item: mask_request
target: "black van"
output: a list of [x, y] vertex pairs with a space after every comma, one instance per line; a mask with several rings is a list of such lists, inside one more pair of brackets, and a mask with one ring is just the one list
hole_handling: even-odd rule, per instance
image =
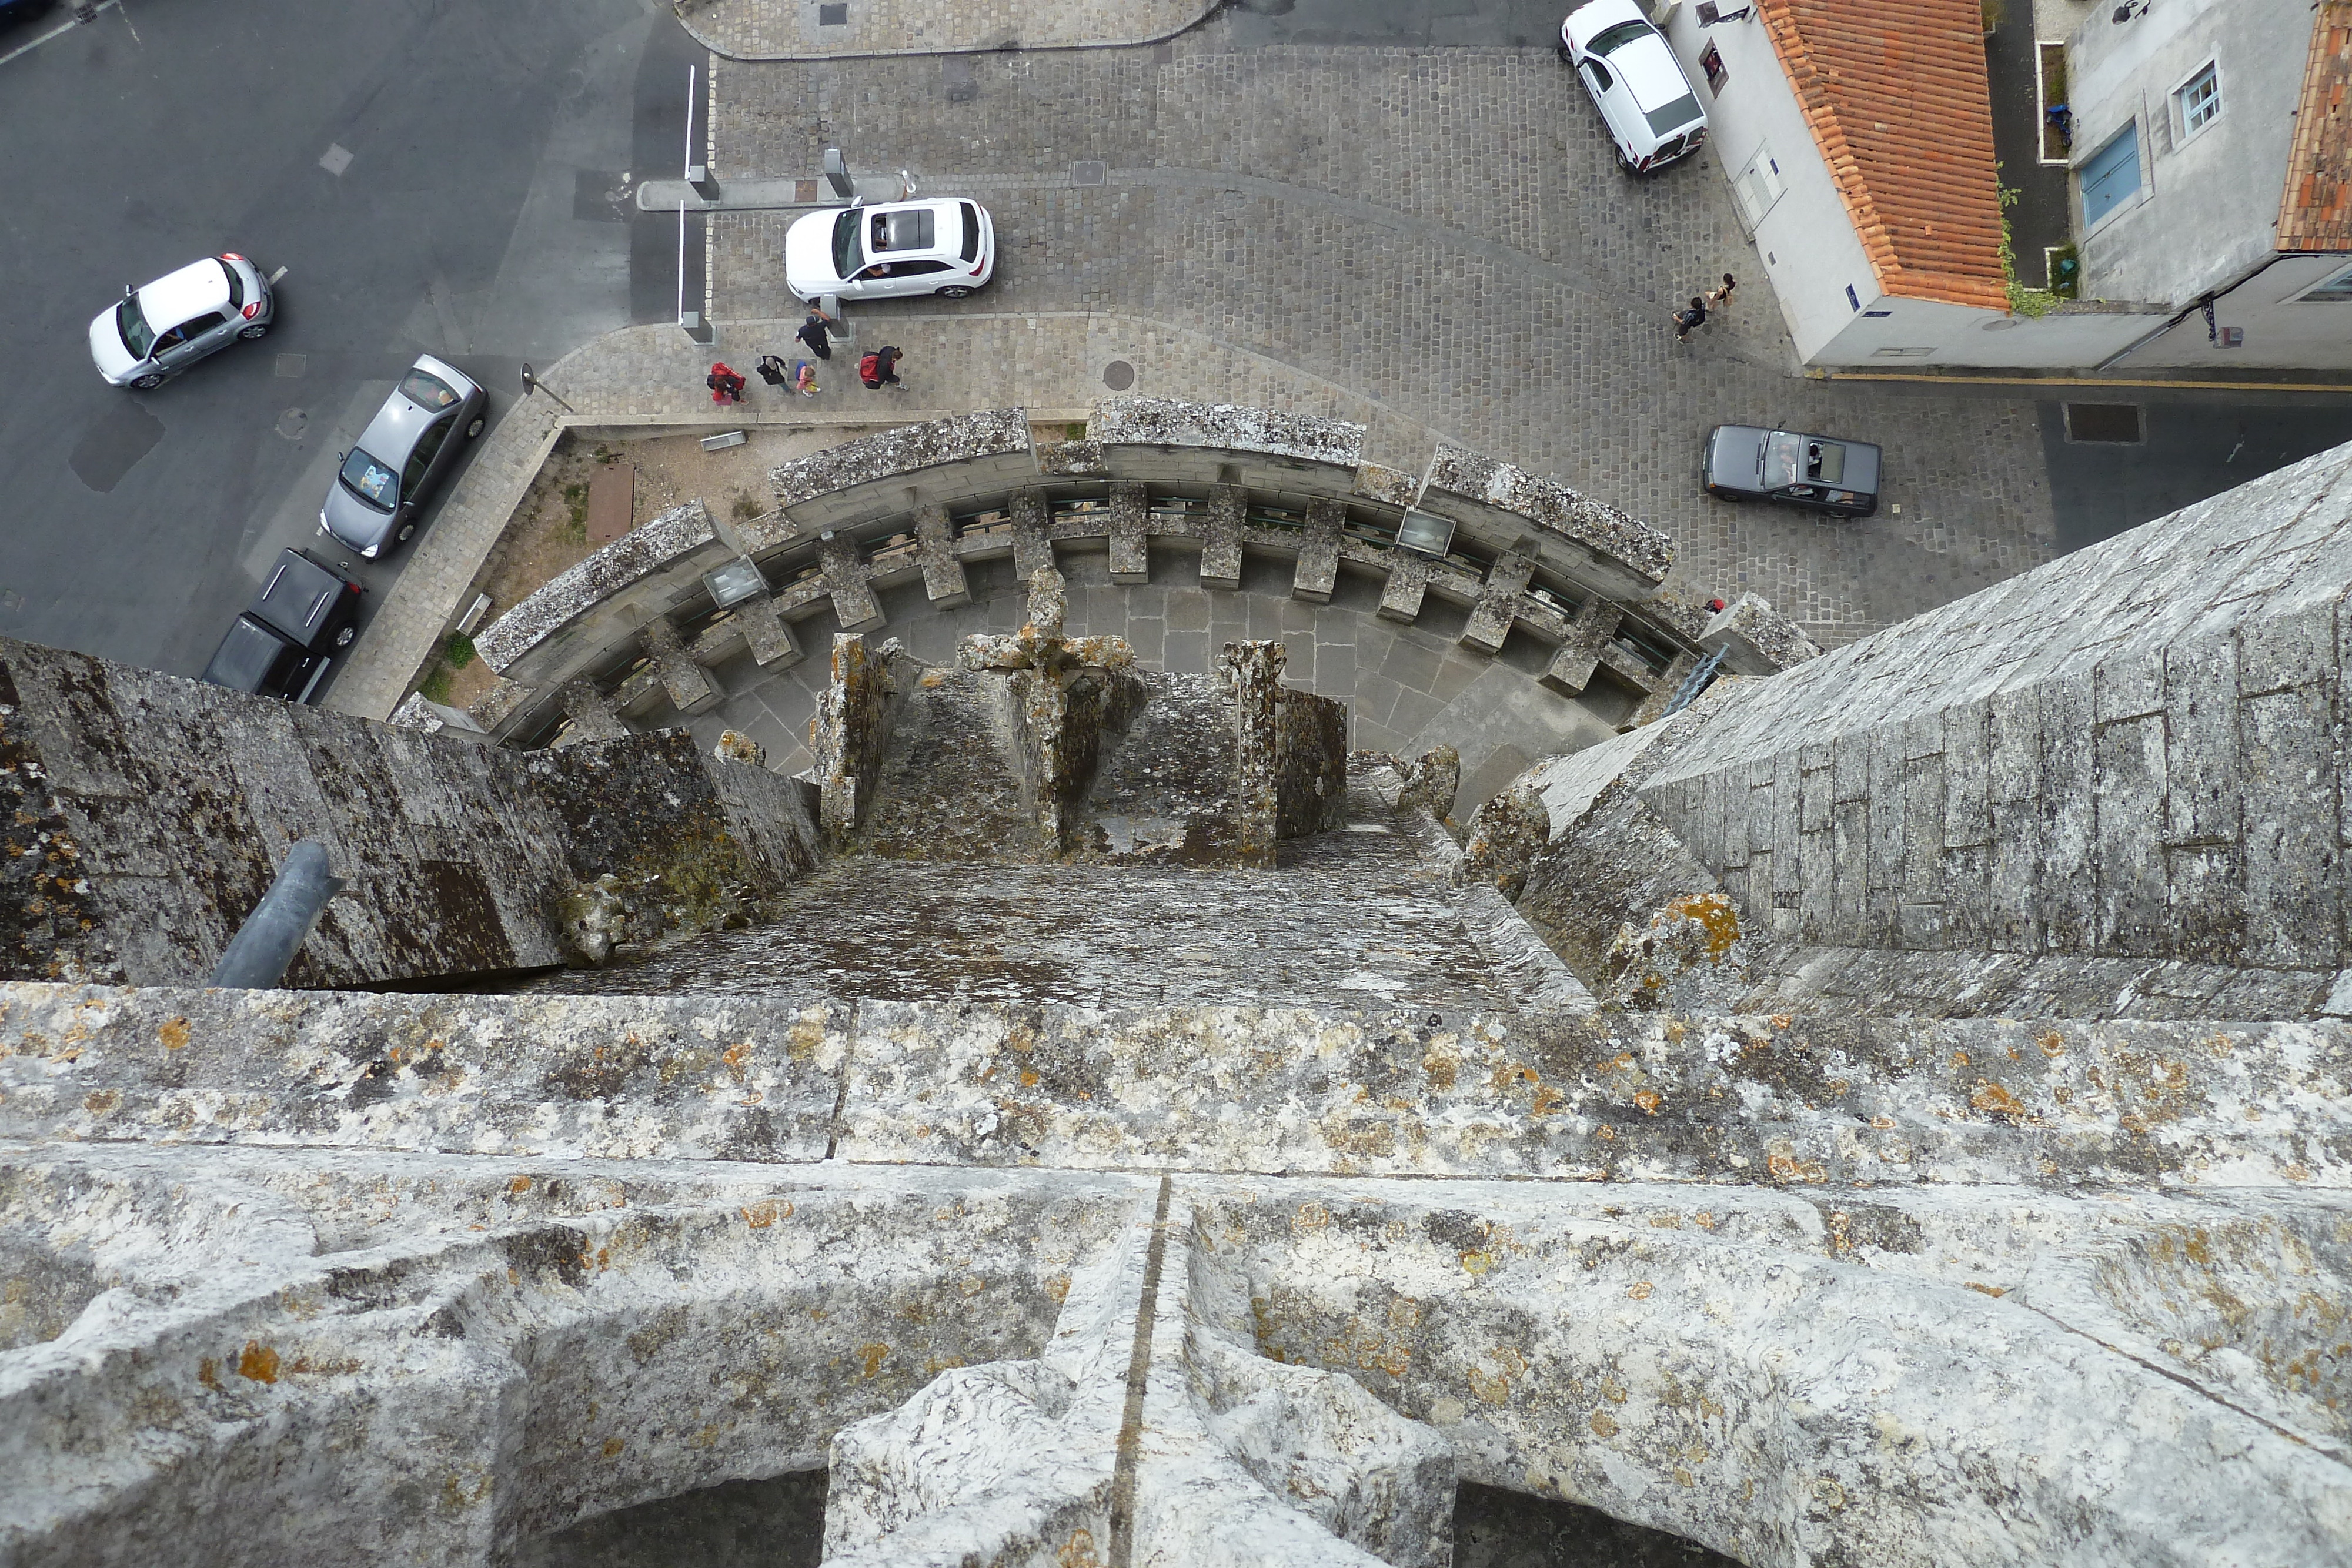
[[1882, 450], [1874, 444], [1800, 433], [1725, 424], [1709, 432], [1703, 452], [1703, 481], [1706, 493], [1727, 500], [1778, 500], [1843, 516], [1869, 517], [1878, 506]]
[[313, 698], [333, 662], [333, 654], [354, 640], [362, 588], [299, 549], [284, 549], [257, 598], [230, 628], [200, 679], [239, 691], [306, 703]]

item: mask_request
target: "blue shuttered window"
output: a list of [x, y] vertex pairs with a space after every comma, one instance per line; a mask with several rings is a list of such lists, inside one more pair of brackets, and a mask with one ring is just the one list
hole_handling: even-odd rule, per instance
[[2084, 227], [2092, 227], [2140, 189], [2140, 167], [2136, 122], [2132, 122], [2101, 148], [2081, 167], [2081, 182]]

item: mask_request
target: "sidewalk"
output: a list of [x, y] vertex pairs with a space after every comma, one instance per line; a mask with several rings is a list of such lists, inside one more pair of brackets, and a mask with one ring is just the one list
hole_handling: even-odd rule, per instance
[[[1132, 372], [1126, 393], [1265, 407], [1367, 423], [1369, 459], [1417, 474], [1439, 439], [1433, 432], [1318, 378], [1183, 329], [1121, 315], [1081, 312], [1002, 315], [961, 312], [853, 320], [859, 335], [820, 368], [821, 394], [806, 399], [752, 381], [742, 405], [713, 405], [703, 381], [714, 359], [747, 371], [763, 352], [803, 358], [793, 336], [799, 319], [719, 323], [716, 345], [696, 345], [672, 324], [630, 327], [582, 346], [541, 376], [570, 412], [544, 395], [521, 402], [491, 431], [371, 622], [325, 700], [331, 709], [384, 719], [425, 673], [445, 632], [463, 612], [510, 515], [564, 429], [642, 425], [728, 429], [761, 425], [908, 423], [992, 407], [1023, 407], [1037, 421], [1084, 421], [1097, 400], [1115, 395], [1105, 377], [1118, 363]], [[903, 388], [869, 392], [856, 382], [856, 358], [887, 341], [904, 350]]]
[[1220, 0], [1032, 0], [1017, 5], [1010, 0], [847, 0], [844, 5], [814, 0], [674, 0], [674, 9], [687, 30], [718, 55], [741, 60], [784, 60], [1024, 49], [1119, 47], [1153, 43], [1183, 31], [1216, 9]]

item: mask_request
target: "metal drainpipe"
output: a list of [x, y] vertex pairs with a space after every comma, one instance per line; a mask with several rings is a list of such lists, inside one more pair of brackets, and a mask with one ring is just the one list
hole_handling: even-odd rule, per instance
[[2252, 280], [2278, 262], [2304, 253], [2276, 252], [2223, 287], [2204, 293], [2165, 322], [2094, 367], [2091, 374], [2103, 373], [2176, 328], [2191, 315], [2209, 308], [2221, 299]]
[[347, 884], [331, 873], [329, 851], [317, 841], [306, 839], [293, 843], [273, 884], [231, 939], [208, 983], [218, 988], [276, 988], [316, 924], [328, 901]]

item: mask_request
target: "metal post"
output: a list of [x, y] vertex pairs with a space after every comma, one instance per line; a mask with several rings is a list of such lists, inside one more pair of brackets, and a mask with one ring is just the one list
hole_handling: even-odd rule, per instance
[[829, 147], [824, 150], [821, 171], [835, 196], [844, 201], [855, 202], [856, 195], [856, 183], [847, 168], [841, 149]]
[[228, 944], [208, 984], [219, 988], [276, 988], [331, 899], [347, 884], [331, 873], [329, 851], [317, 841], [306, 839], [292, 844], [276, 880]]

